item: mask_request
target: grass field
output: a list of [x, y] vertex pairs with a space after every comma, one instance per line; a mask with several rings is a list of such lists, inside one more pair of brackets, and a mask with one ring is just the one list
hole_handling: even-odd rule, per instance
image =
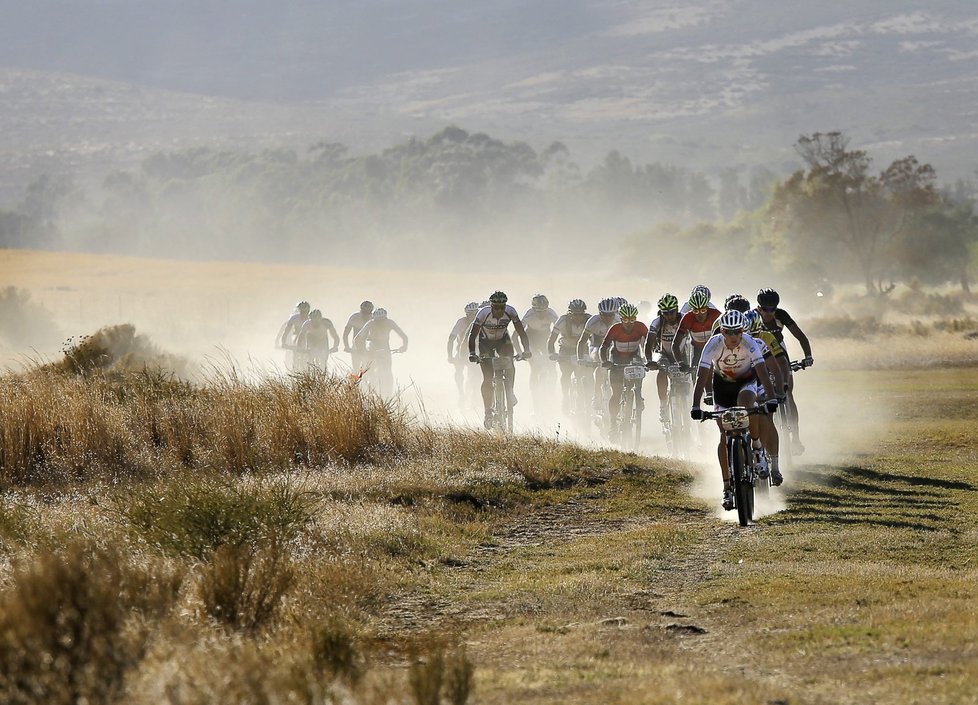
[[[849, 369], [829, 353], [797, 379], [807, 453], [754, 526], [742, 530], [719, 506], [719, 473], [705, 448], [701, 464], [557, 441], [553, 433], [505, 438], [431, 422], [400, 402], [373, 398], [351, 380], [249, 375], [220, 367], [191, 383], [147, 370], [101, 372], [72, 362], [0, 375], [0, 694], [12, 703], [491, 703], [973, 703], [978, 692], [975, 425], [978, 420], [978, 366], [966, 366], [972, 351], [961, 340], [950, 367], [906, 363], [942, 346], [933, 338], [895, 338], [878, 350], [908, 369]], [[204, 285], [182, 264], [154, 279], [137, 263], [127, 285], [115, 259], [79, 259], [63, 279], [74, 293], [96, 291], [101, 276], [107, 293], [161, 291], [165, 281], [185, 282], [184, 297]], [[21, 260], [17, 276], [48, 305], [62, 295], [54, 256]], [[294, 273], [228, 266], [223, 290], [256, 291]]]

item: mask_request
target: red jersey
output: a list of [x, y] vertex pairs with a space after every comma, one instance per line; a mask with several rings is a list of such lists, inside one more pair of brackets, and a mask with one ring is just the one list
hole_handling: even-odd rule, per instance
[[707, 312], [705, 319], [701, 322], [696, 319], [695, 314], [691, 311], [684, 314], [680, 322], [676, 335], [676, 339], [682, 339], [684, 333], [688, 333], [693, 345], [697, 348], [702, 348], [713, 334], [713, 324], [723, 313], [716, 309], [710, 308]]
[[643, 323], [636, 320], [630, 331], [626, 331], [622, 323], [617, 323], [610, 327], [601, 345], [602, 359], [607, 351], [611, 349], [612, 359], [616, 362], [626, 362], [640, 356], [642, 347], [648, 332], [648, 327]]

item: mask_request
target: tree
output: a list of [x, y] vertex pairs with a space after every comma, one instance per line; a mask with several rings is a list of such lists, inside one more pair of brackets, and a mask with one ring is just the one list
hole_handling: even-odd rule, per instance
[[[930, 165], [919, 163], [912, 155], [896, 161], [878, 175], [870, 175], [871, 160], [863, 150], [848, 150], [849, 139], [840, 131], [800, 137], [794, 148], [808, 167], [796, 172], [776, 189], [768, 214], [775, 226], [805, 241], [813, 250], [850, 258], [870, 295], [882, 295], [892, 290], [896, 266], [893, 249], [894, 242], [903, 235], [915, 216], [939, 204], [940, 199], [935, 187], [936, 174]], [[892, 279], [889, 285], [882, 283], [888, 278]]]

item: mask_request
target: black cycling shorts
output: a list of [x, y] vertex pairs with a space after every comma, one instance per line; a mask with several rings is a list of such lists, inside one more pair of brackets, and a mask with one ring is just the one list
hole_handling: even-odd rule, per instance
[[752, 385], [756, 378], [756, 374], [741, 380], [730, 380], [718, 374], [713, 374], [713, 389], [714, 405], [717, 407], [728, 408], [739, 405], [737, 399], [740, 391], [746, 386]]

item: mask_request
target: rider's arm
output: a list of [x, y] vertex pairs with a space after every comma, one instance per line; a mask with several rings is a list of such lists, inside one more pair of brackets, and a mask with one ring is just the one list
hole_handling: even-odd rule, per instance
[[577, 345], [577, 356], [579, 360], [586, 360], [588, 356], [588, 341], [590, 333], [586, 326], [583, 330]]
[[526, 353], [530, 353], [530, 346], [528, 337], [525, 328], [520, 320], [513, 317], [512, 321], [515, 329], [519, 337], [520, 342], [522, 343], [523, 349]]
[[352, 321], [348, 321], [344, 328], [342, 337], [343, 339], [344, 349], [348, 351], [351, 349], [351, 344], [349, 341], [349, 336], [353, 329]]
[[609, 358], [608, 354], [613, 341], [612, 338], [611, 331], [614, 326], [612, 326], [606, 334], [599, 349], [599, 360], [602, 362], [607, 362]]
[[698, 372], [693, 392], [692, 403], [692, 408], [699, 408], [704, 391], [712, 377], [712, 367], [698, 367]]
[[645, 345], [645, 357], [647, 360], [651, 360], [656, 348], [658, 344], [658, 328], [650, 325]]
[[547, 344], [548, 353], [552, 355], [556, 353], [555, 344], [559, 334], [558, 330], [555, 326], [551, 331]]
[[670, 352], [673, 360], [679, 361], [681, 358], [681, 345], [687, 333], [686, 329], [681, 326], [677, 331], [672, 343]]
[[339, 341], [339, 337], [335, 328], [331, 320], [327, 319], [325, 321], [328, 340], [330, 337], [334, 341], [332, 345], [329, 346], [331, 351], [334, 351], [338, 349]]
[[777, 399], [778, 395], [774, 388], [768, 368], [765, 362], [762, 359], [760, 362], [754, 365], [754, 370], [757, 376], [761, 381], [766, 393], [767, 399]]
[[796, 323], [793, 322], [786, 325], [788, 329], [799, 342], [806, 358], [812, 358], [812, 353], [811, 346], [808, 338]]
[[280, 347], [284, 348], [288, 348], [287, 338], [292, 330], [294, 326], [294, 322], [291, 318], [284, 326], [281, 334], [279, 339], [279, 343]]
[[469, 355], [473, 355], [476, 354], [476, 341], [483, 325], [477, 319], [471, 327], [468, 339], [468, 347]]
[[353, 340], [353, 347], [360, 349], [364, 349], [372, 331], [374, 321], [372, 320], [366, 323], [355, 336]]
[[402, 340], [402, 344], [400, 348], [400, 352], [406, 352], [408, 345], [408, 338], [402, 330], [394, 321], [389, 321], [393, 331], [397, 333]]
[[454, 329], [447, 339], [447, 356], [450, 361], [455, 357], [455, 341], [461, 336], [457, 336]]

